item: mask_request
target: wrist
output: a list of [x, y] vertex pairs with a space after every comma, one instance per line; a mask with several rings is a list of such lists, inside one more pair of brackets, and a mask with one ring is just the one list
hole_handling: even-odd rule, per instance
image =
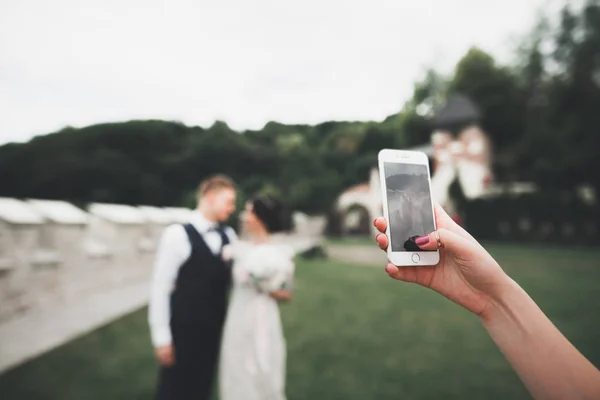
[[493, 292], [490, 296], [490, 301], [484, 311], [479, 315], [480, 319], [484, 325], [492, 324], [497, 321], [506, 317], [513, 316], [518, 308], [520, 302], [522, 305], [522, 297], [527, 295], [516, 281], [515, 281], [506, 274], [505, 277], [495, 288]]

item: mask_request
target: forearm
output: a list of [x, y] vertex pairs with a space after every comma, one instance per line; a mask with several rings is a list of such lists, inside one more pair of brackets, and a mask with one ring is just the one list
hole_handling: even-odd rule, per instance
[[274, 291], [269, 293], [269, 295], [273, 298], [278, 301], [290, 301], [292, 297], [292, 295], [291, 291], [287, 290], [277, 290], [279, 291]]
[[600, 399], [600, 372], [567, 340], [519, 285], [513, 281], [496, 302], [491, 304], [481, 318], [486, 329], [535, 399]]

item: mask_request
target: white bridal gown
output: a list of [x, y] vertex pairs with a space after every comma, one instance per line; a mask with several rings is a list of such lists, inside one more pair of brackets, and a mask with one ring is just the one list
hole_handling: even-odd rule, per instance
[[220, 400], [285, 400], [285, 379], [286, 347], [281, 324], [278, 302], [269, 296], [270, 292], [282, 289], [290, 290], [294, 274], [293, 249], [287, 245], [273, 243], [257, 244], [238, 242], [233, 249], [234, 264], [233, 269], [233, 287], [223, 335], [219, 379]]

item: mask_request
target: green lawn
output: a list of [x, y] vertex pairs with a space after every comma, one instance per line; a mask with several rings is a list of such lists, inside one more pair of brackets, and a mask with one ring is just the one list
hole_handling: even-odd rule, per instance
[[[372, 268], [320, 261], [305, 261], [298, 264], [295, 301], [283, 308], [288, 347], [288, 396], [290, 400], [311, 399], [511, 399], [528, 398], [527, 393], [475, 317], [432, 292], [416, 286], [389, 280], [381, 267]], [[0, 377], [0, 398], [4, 400], [70, 399], [152, 399], [156, 372], [147, 331], [145, 310], [141, 310], [5, 374]], [[520, 282], [557, 325], [592, 362], [600, 366], [600, 261], [600, 251], [532, 248], [513, 246], [489, 246], [492, 252], [510, 274]]]
[[333, 238], [329, 238], [326, 240], [326, 244], [341, 245], [363, 245], [372, 246], [375, 241], [374, 236], [362, 236], [356, 235], [358, 236], [347, 237]]

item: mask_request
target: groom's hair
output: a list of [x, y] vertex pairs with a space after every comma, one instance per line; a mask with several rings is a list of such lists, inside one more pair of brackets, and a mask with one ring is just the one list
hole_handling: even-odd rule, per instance
[[221, 174], [214, 175], [209, 177], [201, 182], [198, 188], [197, 195], [198, 199], [210, 192], [215, 190], [228, 189], [235, 189], [235, 186], [233, 180], [226, 176]]

